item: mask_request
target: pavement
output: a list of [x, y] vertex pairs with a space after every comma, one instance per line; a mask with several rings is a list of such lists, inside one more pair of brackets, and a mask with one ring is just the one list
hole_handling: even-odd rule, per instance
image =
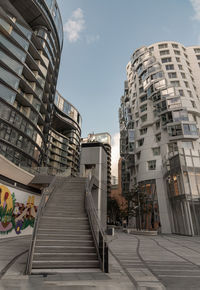
[[158, 290], [162, 289], [179, 290], [200, 290], [200, 237], [191, 237], [172, 235], [167, 235], [149, 236], [128, 234], [121, 232], [117, 232], [114, 238], [109, 244], [110, 248], [109, 259], [109, 273], [107, 274], [89, 269], [80, 271], [71, 270], [66, 272], [46, 275], [37, 275], [25, 276], [24, 273], [30, 240], [30, 236], [0, 240], [0, 290], [6, 289], [13, 290], [45, 289], [90, 290], [119, 290], [133, 289], [144, 290]]

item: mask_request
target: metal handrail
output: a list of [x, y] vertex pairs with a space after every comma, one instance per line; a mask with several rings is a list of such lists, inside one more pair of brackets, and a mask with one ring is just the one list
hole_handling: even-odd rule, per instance
[[88, 178], [86, 186], [85, 205], [93, 237], [97, 253], [101, 268], [103, 272], [108, 272], [108, 243], [106, 235], [102, 227], [100, 220], [98, 216], [97, 210], [95, 206], [91, 191], [96, 179], [94, 176], [90, 178]]
[[40, 218], [42, 217], [44, 209], [51, 195], [51, 194], [54, 190], [56, 185], [55, 184], [57, 178], [54, 176], [49, 186], [43, 190], [42, 195], [42, 196], [35, 219], [33, 231], [31, 242], [28, 255], [26, 268], [25, 273], [26, 275], [30, 275], [31, 273], [32, 266], [33, 256], [36, 240], [36, 238], [38, 230]]

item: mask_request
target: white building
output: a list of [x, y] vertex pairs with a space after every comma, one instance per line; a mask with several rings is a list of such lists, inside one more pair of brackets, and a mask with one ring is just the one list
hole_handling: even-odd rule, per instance
[[199, 134], [200, 118], [200, 46], [186, 47], [179, 43], [171, 42], [160, 42], [147, 47], [142, 47], [134, 52], [126, 68], [127, 76], [124, 93], [121, 99], [121, 106], [119, 111], [120, 127], [120, 151], [123, 158], [122, 169], [122, 189], [125, 195], [133, 189], [134, 184], [139, 184], [146, 197], [147, 210], [142, 219], [143, 227], [148, 229], [155, 228], [161, 225], [162, 232], [167, 233], [171, 232], [191, 235], [200, 234], [200, 142]]

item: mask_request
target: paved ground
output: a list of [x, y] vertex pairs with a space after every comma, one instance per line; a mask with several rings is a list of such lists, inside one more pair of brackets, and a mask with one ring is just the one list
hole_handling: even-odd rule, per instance
[[[45, 289], [94, 290], [92, 289], [101, 290], [127, 290], [131, 289], [148, 290], [170, 289], [171, 290], [189, 290], [200, 289], [200, 238], [194, 237], [187, 237], [172, 235], [147, 236], [139, 235], [136, 236], [118, 232], [115, 239], [110, 244], [110, 273], [106, 274], [92, 271], [77, 273], [61, 273], [44, 277], [43, 275], [23, 276], [27, 254], [18, 255], [28, 249], [30, 241], [30, 237], [6, 240], [0, 240], [0, 290], [6, 289], [13, 290]], [[12, 259], [18, 257], [17, 259]]]
[[200, 289], [200, 238], [192, 237], [186, 237], [173, 235], [145, 236], [139, 235], [130, 235], [119, 233], [118, 235], [118, 239], [112, 242], [111, 249], [127, 275], [131, 278], [135, 285], [140, 289], [166, 289], [181, 290]]

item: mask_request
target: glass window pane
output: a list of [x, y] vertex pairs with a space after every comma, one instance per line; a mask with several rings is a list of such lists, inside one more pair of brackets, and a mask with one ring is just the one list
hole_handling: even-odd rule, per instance
[[27, 41], [17, 33], [13, 30], [11, 33], [11, 36], [18, 42], [20, 46], [24, 48], [26, 50], [28, 50], [29, 44], [29, 42]]
[[26, 54], [20, 49], [13, 44], [6, 38], [2, 35], [0, 33], [0, 43], [4, 45], [8, 50], [20, 60], [23, 62], [25, 61]]
[[1, 50], [0, 51], [0, 60], [10, 67], [10, 68], [18, 74], [21, 75], [23, 68], [23, 66], [19, 63], [13, 59], [11, 58], [7, 55]]
[[14, 75], [2, 68], [1, 67], [0, 74], [0, 78], [14, 88], [17, 89], [19, 84], [19, 78], [15, 77]]
[[12, 104], [14, 103], [16, 94], [15, 92], [9, 89], [5, 86], [2, 84], [0, 84], [0, 97], [2, 98], [8, 102]]

